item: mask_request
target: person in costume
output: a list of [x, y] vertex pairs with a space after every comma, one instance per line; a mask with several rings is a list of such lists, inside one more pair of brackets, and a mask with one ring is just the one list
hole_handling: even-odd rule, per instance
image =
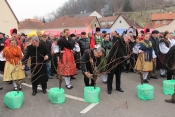
[[121, 88], [121, 75], [123, 64], [127, 59], [129, 54], [131, 54], [130, 47], [129, 43], [131, 39], [131, 36], [128, 34], [126, 34], [122, 37], [124, 38], [113, 36], [112, 42], [113, 44], [108, 56], [107, 65], [106, 71], [110, 73], [108, 73], [107, 88], [107, 93], [110, 94], [112, 93], [112, 86], [114, 74], [116, 77], [116, 90], [120, 92], [124, 92]]
[[70, 34], [70, 33], [69, 29], [64, 29], [64, 36], [62, 37], [58, 40], [58, 44], [60, 49], [60, 54], [58, 64], [58, 74], [59, 74], [64, 77], [66, 84], [66, 88], [68, 89], [72, 89], [73, 87], [70, 82], [70, 77], [75, 75], [77, 74], [76, 69], [76, 64], [74, 58], [74, 52], [73, 50], [75, 46], [75, 40], [71, 39]]
[[[25, 74], [23, 70], [21, 69], [22, 67], [21, 58], [22, 60], [22, 52], [20, 48], [16, 45], [16, 41], [14, 40], [9, 40], [10, 45], [6, 47], [5, 48], [3, 51], [3, 56], [6, 60], [6, 62], [4, 70], [4, 76], [3, 81], [12, 81], [13, 79], [14, 90], [17, 91], [17, 84], [14, 82], [17, 80], [23, 80], [21, 79], [25, 78]], [[21, 84], [19, 88], [18, 86], [19, 90], [23, 89], [21, 87]]]
[[[92, 78], [92, 77], [94, 66], [97, 66], [97, 68], [101, 61], [101, 55], [102, 57], [105, 53], [105, 50], [101, 47], [97, 48], [84, 50], [86, 51], [84, 53], [80, 60], [81, 66], [82, 71], [84, 75], [84, 80], [85, 86], [94, 86], [94, 80], [90, 78]], [[90, 84], [89, 79], [91, 79], [91, 83]]]
[[17, 33], [17, 29], [15, 28], [10, 30], [11, 38], [7, 39], [5, 42], [4, 47], [6, 47], [10, 45], [10, 40], [15, 40], [18, 47], [19, 46], [21, 48], [20, 40], [18, 38]]
[[[2, 53], [1, 53], [4, 48], [4, 42], [5, 42], [4, 38], [3, 33], [0, 32], [0, 53], [2, 57]], [[0, 60], [0, 73], [2, 73], [3, 75], [4, 71], [4, 67], [5, 63], [4, 60]]]
[[[149, 40], [152, 42], [152, 46], [156, 55], [157, 56], [158, 56], [160, 51], [159, 48], [159, 41], [158, 37], [159, 31], [155, 30], [153, 30]], [[151, 71], [149, 77], [150, 75], [150, 78], [158, 79], [155, 72], [156, 72], [156, 67], [159, 66], [157, 63], [158, 60], [155, 59], [153, 62], [153, 70]]]
[[95, 44], [96, 42], [95, 46], [96, 48], [100, 47], [101, 43], [103, 42], [103, 38], [101, 36], [100, 32], [100, 28], [98, 27], [96, 28], [95, 39]]
[[94, 35], [90, 32], [88, 33], [88, 37], [90, 40], [90, 47], [91, 49], [95, 48], [95, 42]]
[[77, 41], [80, 47], [81, 53], [82, 56], [85, 50], [90, 48], [90, 39], [86, 37], [86, 32], [82, 32], [81, 35], [81, 39], [80, 39]]
[[48, 79], [46, 65], [47, 60], [50, 58], [50, 53], [49, 53], [47, 48], [44, 44], [40, 44], [40, 41], [38, 37], [37, 36], [33, 36], [35, 37], [32, 37], [32, 44], [27, 47], [26, 53], [22, 61], [23, 61], [23, 69], [25, 68], [25, 64], [26, 65], [29, 58], [30, 56], [31, 62], [31, 74], [32, 90], [33, 90], [32, 94], [34, 97], [37, 93], [37, 88], [39, 84], [41, 84], [43, 93], [45, 94], [47, 93], [46, 88], [47, 90], [47, 83]]
[[143, 74], [143, 82], [145, 83], [149, 83], [147, 79], [148, 73], [152, 71], [153, 69], [153, 61], [155, 60], [156, 56], [154, 52], [153, 46], [151, 41], [149, 39], [149, 34], [147, 34], [149, 33], [145, 34], [145, 36], [144, 40], [140, 42], [139, 49], [139, 53], [137, 61], [134, 69], [136, 70], [134, 71], [142, 72]]
[[[102, 73], [106, 71], [106, 67], [108, 55], [112, 45], [112, 42], [109, 41], [110, 38], [108, 34], [105, 34], [104, 36], [104, 40], [101, 44], [101, 47], [104, 48], [105, 52], [104, 56], [101, 57], [101, 61], [100, 66], [99, 68]], [[107, 84], [107, 80], [108, 74], [107, 75], [106, 73], [102, 75], [102, 79], [104, 84]]]
[[[166, 76], [166, 71], [164, 67], [165, 57], [168, 52], [170, 48], [170, 41], [169, 40], [170, 36], [169, 32], [165, 32], [164, 35], [164, 37], [160, 40], [159, 47], [160, 51], [159, 55], [160, 65], [159, 63], [160, 67], [159, 65], [160, 69], [160, 73], [161, 77], [165, 78]], [[168, 77], [167, 80], [169, 79]]]

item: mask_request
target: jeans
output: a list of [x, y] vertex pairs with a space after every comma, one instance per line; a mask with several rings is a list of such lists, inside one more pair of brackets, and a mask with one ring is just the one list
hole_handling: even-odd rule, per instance
[[51, 71], [51, 61], [47, 61], [46, 63], [47, 75], [49, 77], [50, 77]]

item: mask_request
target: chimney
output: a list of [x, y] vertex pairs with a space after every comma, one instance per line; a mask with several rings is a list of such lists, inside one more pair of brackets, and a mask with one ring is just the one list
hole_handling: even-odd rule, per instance
[[86, 11], [83, 12], [86, 13]]
[[170, 10], [169, 15], [171, 15], [171, 11]]

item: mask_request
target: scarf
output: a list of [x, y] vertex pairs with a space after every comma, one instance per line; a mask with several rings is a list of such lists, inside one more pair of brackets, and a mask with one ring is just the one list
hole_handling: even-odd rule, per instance
[[21, 50], [18, 46], [12, 47], [13, 46], [10, 46], [6, 47], [3, 51], [3, 57], [6, 58], [7, 61], [11, 63], [9, 64], [16, 65], [20, 63], [18, 62], [20, 62], [22, 58], [22, 54]]
[[152, 55], [153, 49], [151, 41], [149, 41], [143, 40], [140, 44], [140, 48], [139, 49], [143, 51], [144, 51], [145, 57], [145, 61], [151, 61], [152, 59]]

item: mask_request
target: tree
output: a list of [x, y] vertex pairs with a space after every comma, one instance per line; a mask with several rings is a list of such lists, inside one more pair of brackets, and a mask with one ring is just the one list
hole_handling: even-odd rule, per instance
[[133, 10], [130, 0], [125, 0], [123, 7], [123, 11], [125, 12], [129, 12], [133, 11]]
[[44, 23], [46, 23], [46, 21], [44, 17], [42, 19], [43, 24]]

